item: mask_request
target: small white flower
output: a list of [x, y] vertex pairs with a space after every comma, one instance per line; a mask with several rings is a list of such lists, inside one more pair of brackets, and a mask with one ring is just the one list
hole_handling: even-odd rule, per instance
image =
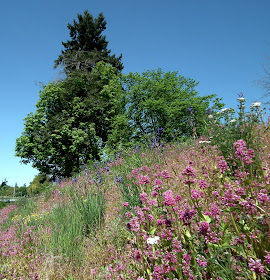
[[204, 143], [208, 143], [208, 144], [212, 142], [210, 141], [199, 141], [200, 144]]
[[243, 102], [245, 101], [245, 98], [241, 97], [237, 99], [238, 101]]
[[230, 122], [230, 123], [234, 123], [238, 121], [236, 119], [232, 119]]
[[209, 120], [210, 119], [213, 119], [213, 115], [209, 114], [211, 115], [208, 115]]
[[153, 238], [151, 238], [151, 237], [147, 239], [147, 244], [151, 245], [156, 244], [157, 244], [160, 239], [160, 237], [156, 236]]
[[255, 102], [251, 105], [254, 107], [260, 107], [261, 106], [261, 102]]
[[225, 112], [229, 110], [228, 108], [225, 108], [221, 110], [221, 112]]

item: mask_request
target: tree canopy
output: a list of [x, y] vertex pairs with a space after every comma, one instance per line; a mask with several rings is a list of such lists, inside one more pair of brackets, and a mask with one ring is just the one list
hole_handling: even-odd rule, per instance
[[102, 61], [110, 64], [118, 70], [120, 71], [123, 69], [123, 65], [121, 61], [122, 55], [118, 57], [110, 54], [112, 52], [108, 48], [108, 42], [105, 35], [101, 35], [106, 28], [107, 23], [102, 13], [101, 12], [97, 18], [95, 18], [86, 10], [83, 15], [78, 14], [78, 21], [74, 20], [72, 24], [67, 25], [71, 39], [65, 42], [62, 42], [64, 49], [55, 62], [55, 68], [61, 65], [63, 65], [66, 75], [75, 70], [88, 71], [86, 72], [92, 71], [97, 62]]
[[46, 189], [50, 184], [50, 180], [49, 176], [43, 174], [40, 174], [36, 175], [32, 181], [32, 183], [31, 181], [27, 190], [27, 194], [31, 195], [35, 195], [40, 193], [46, 190]]
[[123, 68], [121, 57], [117, 58], [107, 49], [108, 43], [102, 33], [106, 27], [106, 21], [101, 13], [95, 20], [86, 10], [83, 15], [78, 14], [78, 21], [68, 25], [71, 39], [66, 42], [62, 43], [65, 49], [55, 62], [55, 67], [63, 65], [66, 75], [63, 80], [45, 85], [41, 91], [36, 107], [36, 111], [27, 115], [24, 125], [24, 130], [17, 140], [15, 149], [16, 155], [21, 158], [23, 163], [32, 163], [33, 167], [39, 170], [41, 175], [50, 175], [54, 177], [68, 177], [80, 171], [81, 167], [92, 160], [98, 160], [104, 146], [111, 148], [122, 146], [129, 146], [158, 138], [162, 134], [163, 140], [168, 141], [176, 140], [180, 137], [200, 136], [204, 130], [207, 109], [211, 103], [214, 109], [219, 109], [223, 105], [215, 95], [200, 96], [195, 89], [198, 83], [191, 79], [181, 76], [176, 72], [169, 72], [165, 73], [160, 69], [138, 73], [123, 74], [119, 71]]
[[169, 72], [165, 73], [160, 69], [149, 71], [141, 73], [130, 73], [122, 76], [120, 80], [121, 86], [118, 95], [118, 110], [121, 114], [116, 115], [114, 119], [113, 128], [110, 138], [110, 143], [125, 143], [129, 144], [144, 141], [162, 132], [164, 140], [171, 141], [179, 136], [191, 136], [195, 134], [198, 136], [202, 134], [205, 127], [206, 112], [210, 104], [213, 103], [214, 108], [221, 108], [223, 104], [221, 104], [219, 99], [214, 95], [200, 96], [194, 88], [199, 84], [192, 79], [184, 77], [175, 72]]
[[64, 80], [60, 82], [46, 85], [40, 93], [40, 96], [36, 106], [36, 112], [28, 115], [25, 119], [25, 126], [21, 137], [16, 140], [16, 155], [22, 158], [22, 163], [30, 163], [42, 173], [57, 176], [69, 177], [74, 172], [78, 172], [82, 166], [90, 159], [98, 159], [102, 143], [107, 141], [108, 134], [111, 126], [112, 118], [115, 115], [113, 91], [109, 93], [103, 89], [115, 75], [115, 69], [110, 65], [100, 62], [95, 66], [92, 72], [88, 73], [75, 72]]

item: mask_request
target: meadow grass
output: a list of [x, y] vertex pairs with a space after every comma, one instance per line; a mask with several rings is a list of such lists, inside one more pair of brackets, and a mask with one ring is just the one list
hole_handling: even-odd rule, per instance
[[142, 145], [138, 148], [125, 150], [114, 159], [96, 163], [90, 168], [86, 168], [78, 175], [53, 185], [43, 196], [20, 201], [14, 206], [10, 205], [0, 210], [0, 279], [66, 279], [70, 280], [99, 279], [195, 279], [270, 279], [270, 134], [269, 123], [263, 123], [253, 116], [246, 117], [240, 101], [238, 118], [225, 112], [225, 123], [212, 122], [209, 134], [186, 143], [174, 143], [151, 147]]

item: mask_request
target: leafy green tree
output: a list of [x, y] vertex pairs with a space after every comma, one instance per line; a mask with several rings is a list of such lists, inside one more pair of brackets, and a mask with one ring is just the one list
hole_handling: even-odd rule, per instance
[[0, 189], [1, 193], [5, 191], [5, 190], [8, 186], [7, 182], [8, 184], [6, 177], [2, 182], [0, 186]]
[[64, 49], [55, 62], [55, 68], [61, 65], [63, 65], [66, 75], [75, 70], [92, 71], [97, 62], [102, 61], [110, 64], [120, 71], [124, 68], [121, 61], [122, 55], [118, 57], [110, 54], [112, 52], [108, 48], [108, 42], [102, 33], [106, 28], [107, 23], [102, 13], [100, 13], [98, 17], [94, 19], [92, 15], [86, 10], [83, 15], [78, 14], [78, 21], [74, 20], [73, 25], [71, 23], [67, 25], [71, 39], [66, 42], [62, 42]]
[[28, 189], [25, 183], [23, 186], [16, 188], [16, 192], [15, 193], [16, 197], [24, 197], [28, 196]]
[[[191, 79], [181, 76], [176, 72], [169, 72], [165, 73], [160, 69], [152, 71], [146, 71], [141, 74], [137, 73], [131, 73], [122, 76], [119, 82], [122, 86], [118, 88], [117, 104], [119, 114], [115, 116], [112, 130], [110, 136], [110, 144], [125, 144], [129, 145], [138, 142], [144, 141], [154, 136], [157, 138], [158, 134], [163, 134], [163, 140], [170, 141], [179, 137], [199, 136], [204, 132], [207, 116], [206, 112], [211, 102], [213, 109], [220, 108], [223, 106], [215, 95], [199, 96], [198, 92], [194, 89], [198, 83]], [[117, 81], [113, 80], [111, 83], [111, 88], [115, 88]]]
[[16, 156], [21, 157], [23, 163], [30, 163], [42, 173], [62, 177], [69, 177], [74, 173], [79, 172], [82, 166], [92, 159], [99, 159], [99, 153], [104, 142], [107, 141], [109, 132], [111, 128], [112, 119], [116, 113], [114, 102], [114, 95], [113, 91], [104, 90], [111, 80], [116, 78], [116, 70], [110, 65], [100, 61], [90, 73], [75, 71], [69, 75], [66, 79], [58, 83], [46, 85], [40, 93], [40, 96], [36, 106], [36, 112], [28, 115], [25, 119], [25, 126], [21, 137], [16, 140]]
[[[38, 194], [43, 192], [50, 184], [50, 177], [46, 175], [42, 174], [37, 174], [27, 189], [27, 194], [32, 195]], [[17, 190], [18, 192], [18, 189]]]
[[3, 196], [13, 196], [14, 188], [8, 185], [8, 183], [6, 179], [4, 179], [1, 184], [0, 187], [0, 195]]

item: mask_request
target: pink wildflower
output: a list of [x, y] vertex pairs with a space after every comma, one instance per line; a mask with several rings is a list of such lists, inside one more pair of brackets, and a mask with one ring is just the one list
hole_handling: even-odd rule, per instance
[[191, 166], [187, 166], [183, 171], [182, 174], [187, 176], [196, 177], [195, 172], [195, 171]]
[[203, 179], [199, 180], [198, 184], [199, 182], [199, 187], [202, 189], [204, 189], [208, 187], [208, 184], [206, 180], [204, 179]]
[[132, 217], [131, 212], [126, 212], [125, 215], [127, 218], [131, 218]]
[[221, 158], [218, 163], [217, 167], [219, 167], [217, 168], [221, 170], [219, 171], [223, 174], [226, 172], [224, 171], [228, 169], [228, 165], [226, 161], [222, 158]]
[[221, 211], [218, 205], [215, 203], [211, 208], [211, 215], [214, 216], [220, 215]]
[[147, 217], [150, 222], [151, 222], [155, 219], [154, 218], [153, 216], [149, 214]]
[[262, 204], [266, 202], [270, 201], [269, 197], [266, 192], [265, 194], [264, 191], [265, 190], [261, 190], [258, 194], [257, 192], [257, 200]]
[[169, 206], [173, 206], [177, 203], [176, 202], [173, 196], [173, 192], [170, 190], [166, 191], [163, 194], [164, 202], [162, 203]]
[[147, 176], [141, 175], [139, 180], [139, 184], [145, 185], [146, 184], [150, 184], [150, 180], [148, 176], [146, 175]]
[[139, 218], [135, 217], [131, 219], [129, 223], [127, 223], [127, 229], [135, 232], [138, 232], [140, 228], [140, 222], [139, 224], [138, 219]]
[[270, 265], [270, 252], [266, 251], [265, 250], [266, 254], [265, 259], [265, 263], [266, 265]]
[[200, 190], [194, 189], [192, 189], [191, 192], [191, 198], [194, 199], [198, 200], [199, 199], [204, 195], [204, 192]]
[[208, 224], [206, 221], [202, 221], [200, 224], [199, 228], [199, 232], [203, 235], [206, 235], [210, 230], [209, 222]]
[[163, 170], [161, 173], [162, 178], [166, 179], [171, 178], [172, 178], [172, 177], [167, 170]]
[[157, 180], [156, 178], [155, 183], [156, 186], [163, 185], [163, 184], [162, 180], [158, 179]]
[[147, 193], [141, 193], [140, 196], [141, 201], [144, 203], [148, 200], [148, 196]]
[[157, 205], [157, 201], [153, 199], [149, 199], [148, 202], [149, 205], [152, 206], [150, 205], [155, 205], [156, 206]]
[[208, 266], [207, 265], [207, 261], [203, 256], [202, 259], [198, 258], [196, 258], [196, 260], [199, 266], [204, 267]]
[[151, 195], [153, 196], [151, 197], [155, 197], [159, 194], [158, 193], [157, 191], [152, 191]]
[[255, 272], [255, 273], [260, 275], [264, 274], [265, 270], [264, 266], [261, 264], [261, 260], [260, 259], [256, 260], [256, 261], [251, 258], [249, 260], [249, 266], [251, 270]]

